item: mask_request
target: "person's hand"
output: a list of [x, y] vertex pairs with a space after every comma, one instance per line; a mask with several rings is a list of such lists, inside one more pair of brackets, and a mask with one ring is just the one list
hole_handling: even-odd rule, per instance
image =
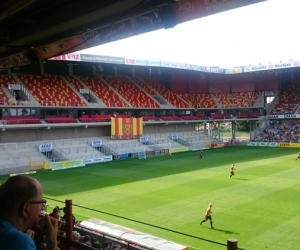
[[57, 238], [58, 224], [58, 220], [52, 217], [50, 217], [47, 213], [45, 216], [45, 229], [46, 235], [45, 233], [46, 241], [46, 249], [49, 250], [56, 250], [57, 248]]
[[30, 229], [26, 231], [26, 235], [27, 234], [32, 238], [34, 238], [35, 234], [36, 233], [32, 230]]

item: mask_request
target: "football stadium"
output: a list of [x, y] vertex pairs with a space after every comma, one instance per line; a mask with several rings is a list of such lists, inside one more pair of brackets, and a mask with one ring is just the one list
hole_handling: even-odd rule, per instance
[[[153, 250], [232, 250], [299, 249], [298, 229], [300, 209], [298, 198], [300, 187], [300, 60], [226, 68], [157, 60], [83, 53], [81, 50], [151, 31], [172, 28], [178, 24], [226, 11], [262, 2], [258, 0], [184, 0], [180, 1], [132, 0], [95, 1], [65, 0], [56, 3], [52, 1], [5, 1], [0, 18], [0, 181], [0, 244], [8, 244], [3, 232], [3, 221], [10, 217], [4, 214], [6, 204], [12, 204], [17, 199], [23, 199], [23, 193], [15, 193], [10, 197], [5, 194], [10, 179], [32, 177], [40, 183], [43, 189], [43, 200], [23, 202], [40, 206], [39, 221], [43, 220], [45, 213], [56, 220], [58, 245], [54, 249]], [[51, 249], [43, 224], [37, 224], [22, 234], [30, 235], [37, 249]]]

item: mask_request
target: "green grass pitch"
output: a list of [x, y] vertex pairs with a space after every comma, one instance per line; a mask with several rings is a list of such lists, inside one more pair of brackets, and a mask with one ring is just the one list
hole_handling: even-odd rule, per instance
[[[239, 248], [250, 250], [266, 250], [299, 249], [300, 241], [299, 233], [300, 217], [300, 162], [295, 160], [299, 149], [254, 147], [229, 147], [227, 148], [204, 150], [203, 159], [199, 160], [197, 151], [150, 158], [143, 160], [135, 159], [116, 161], [67, 170], [40, 172], [32, 176], [41, 181], [44, 188], [45, 197], [52, 198], [56, 200], [49, 200], [50, 210], [54, 205], [64, 206], [58, 202], [71, 198], [74, 204], [101, 211], [97, 212], [76, 206], [72, 207], [78, 221], [93, 217], [108, 221], [163, 238], [188, 246], [189, 249], [216, 250], [226, 249], [227, 238], [237, 238]], [[210, 229], [209, 221], [200, 225], [209, 202], [213, 203], [213, 219], [215, 229]], [[236, 175], [230, 180], [229, 175], [229, 167], [234, 162], [236, 169]]]

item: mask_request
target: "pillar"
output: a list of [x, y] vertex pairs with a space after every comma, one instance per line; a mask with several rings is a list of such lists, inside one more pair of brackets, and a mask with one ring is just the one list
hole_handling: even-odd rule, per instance
[[233, 239], [231, 238], [227, 240], [227, 250], [237, 250], [238, 248], [238, 243], [236, 239]]
[[236, 125], [235, 121], [232, 121], [231, 124], [231, 134], [233, 141], [235, 138], [235, 123]]
[[[70, 240], [72, 239], [73, 233], [73, 227], [72, 210], [72, 201], [70, 198], [69, 200], [65, 200], [66, 214], [66, 238]], [[73, 247], [69, 246], [67, 246], [67, 250], [73, 250]]]
[[44, 69], [44, 62], [42, 62], [44, 61], [40, 62], [40, 71], [41, 75], [44, 75], [45, 74]]
[[68, 64], [68, 72], [69, 76], [73, 76], [74, 75], [73, 72], [73, 66], [70, 62], [70, 64]]
[[221, 140], [220, 133], [220, 122], [218, 122], [218, 140], [221, 141], [220, 138]]

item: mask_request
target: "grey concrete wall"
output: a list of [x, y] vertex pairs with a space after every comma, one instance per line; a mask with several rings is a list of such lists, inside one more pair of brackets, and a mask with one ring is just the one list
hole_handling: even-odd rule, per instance
[[170, 133], [186, 131], [194, 131], [195, 129], [195, 124], [167, 124], [169, 125], [163, 124], [146, 124], [144, 127], [144, 134], [157, 133], [165, 133], [170, 132]]
[[[59, 128], [51, 127], [51, 129], [43, 128], [12, 129], [14, 130], [8, 129], [4, 131], [0, 130], [0, 143], [7, 143], [22, 142], [37, 141], [52, 140], [65, 139], [84, 138], [93, 137], [110, 136], [111, 132], [111, 128], [110, 125], [102, 125], [102, 126], [83, 128], [85, 127], [74, 128], [70, 127], [66, 128]], [[144, 134], [157, 133], [164, 133], [169, 132], [171, 133], [185, 131], [195, 131], [195, 124], [145, 124], [144, 129]]]
[[98, 126], [100, 127], [84, 128], [53, 128], [49, 129], [45, 128], [41, 129], [26, 129], [10, 130], [6, 129], [6, 130], [0, 132], [0, 143], [24, 142], [33, 141], [55, 140], [62, 139], [84, 138], [96, 136], [106, 136], [110, 135], [110, 126]]

